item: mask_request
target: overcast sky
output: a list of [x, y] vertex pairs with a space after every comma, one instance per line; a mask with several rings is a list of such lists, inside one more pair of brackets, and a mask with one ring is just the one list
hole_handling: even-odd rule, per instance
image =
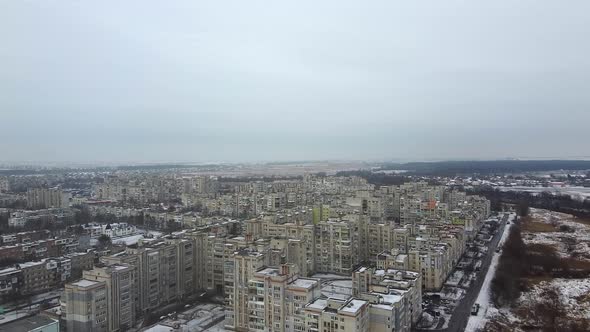
[[590, 1], [334, 1], [42, 1], [0, 0], [0, 160], [5, 161], [145, 162], [164, 161], [241, 161], [323, 159], [470, 159], [520, 157], [573, 157], [590, 155]]

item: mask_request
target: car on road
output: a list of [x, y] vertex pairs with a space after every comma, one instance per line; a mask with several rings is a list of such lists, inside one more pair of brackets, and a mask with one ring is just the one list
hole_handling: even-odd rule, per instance
[[471, 311], [471, 315], [477, 315], [479, 311], [480, 307], [481, 306], [477, 303], [475, 303], [472, 307]]

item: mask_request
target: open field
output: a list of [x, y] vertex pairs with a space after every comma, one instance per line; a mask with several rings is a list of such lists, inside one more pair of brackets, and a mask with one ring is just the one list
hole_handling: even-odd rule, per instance
[[524, 251], [526, 251], [526, 269], [517, 281], [521, 292], [512, 305], [505, 305], [501, 307], [494, 305], [487, 312], [488, 322], [483, 331], [590, 331], [590, 256], [590, 225], [587, 221], [565, 214], [531, 208], [530, 216], [522, 219], [520, 224]]

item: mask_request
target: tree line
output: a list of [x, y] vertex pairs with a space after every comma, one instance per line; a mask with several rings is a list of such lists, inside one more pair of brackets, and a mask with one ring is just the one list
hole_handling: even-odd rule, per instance
[[549, 192], [544, 192], [536, 194], [532, 194], [527, 192], [517, 191], [500, 191], [499, 189], [490, 187], [477, 187], [479, 188], [470, 189], [469, 193], [485, 196], [491, 203], [492, 209], [497, 210], [501, 210], [501, 205], [505, 204], [526, 205], [531, 207], [549, 210], [573, 215], [580, 218], [590, 218], [590, 199], [586, 199], [582, 200], [573, 198], [569, 195], [556, 195]]

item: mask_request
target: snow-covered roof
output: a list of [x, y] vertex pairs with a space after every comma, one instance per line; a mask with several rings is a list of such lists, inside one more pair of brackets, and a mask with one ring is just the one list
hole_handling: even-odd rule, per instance
[[76, 282], [72, 283], [72, 285], [82, 287], [89, 287], [98, 284], [98, 282], [85, 279], [82, 279]]
[[340, 311], [350, 313], [352, 313], [356, 314], [362, 307], [362, 306], [367, 304], [368, 302], [363, 300], [353, 299], [352, 299], [340, 309]]
[[314, 279], [298, 278], [290, 284], [288, 285], [291, 286], [292, 286], [304, 288], [308, 289], [318, 284], [318, 281]]

